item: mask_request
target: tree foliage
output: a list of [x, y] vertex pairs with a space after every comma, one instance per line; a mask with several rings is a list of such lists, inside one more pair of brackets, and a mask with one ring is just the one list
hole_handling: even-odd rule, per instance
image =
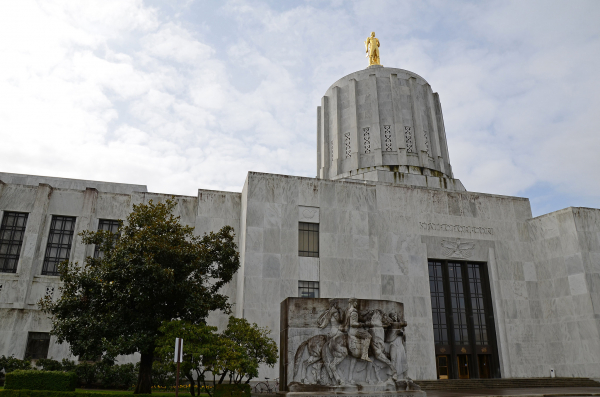
[[112, 357], [140, 352], [141, 356], [139, 375], [135, 393], [151, 393], [151, 371], [154, 353], [162, 322], [178, 319], [194, 324], [203, 324], [210, 311], [221, 310], [229, 314], [231, 306], [224, 295], [219, 292], [222, 286], [230, 281], [239, 267], [239, 257], [232, 227], [226, 226], [217, 232], [195, 237], [193, 227], [181, 225], [179, 219], [171, 213], [177, 204], [172, 200], [156, 204], [151, 201], [147, 204], [135, 205], [116, 235], [107, 231], [81, 233], [83, 244], [95, 244], [104, 254], [97, 258], [87, 257], [83, 268], [76, 263], [63, 262], [59, 266], [62, 281], [61, 296], [55, 303], [48, 298], [40, 302], [42, 309], [53, 317], [52, 334], [56, 336], [59, 343], [68, 342], [74, 355], [89, 357], [97, 357], [103, 354]]
[[[182, 374], [194, 385], [194, 378], [198, 380], [198, 385], [202, 384], [207, 392], [212, 396], [211, 390], [216, 384], [220, 384], [228, 377], [233, 383], [241, 383], [243, 378], [247, 378], [246, 383], [258, 375], [258, 371], [261, 364], [272, 366], [276, 363], [278, 355], [276, 342], [270, 337], [270, 330], [259, 327], [255, 324], [250, 324], [247, 320], [230, 317], [226, 330], [222, 334], [217, 333], [217, 328], [203, 324], [193, 324], [183, 321], [177, 321], [165, 322], [160, 329], [163, 335], [159, 340], [156, 351], [157, 355], [165, 365], [173, 366], [174, 342], [176, 337], [184, 338], [183, 361], [180, 366]], [[212, 374], [212, 380], [206, 378]], [[191, 387], [192, 396], [195, 388]]]

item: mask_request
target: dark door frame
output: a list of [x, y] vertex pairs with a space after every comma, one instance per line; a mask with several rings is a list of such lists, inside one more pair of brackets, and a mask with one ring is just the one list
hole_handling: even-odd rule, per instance
[[[429, 258], [427, 262], [438, 262], [442, 264], [442, 275], [443, 275], [445, 311], [449, 345], [436, 346], [436, 355], [448, 355], [450, 379], [458, 379], [457, 355], [466, 353], [469, 357], [469, 373], [471, 378], [479, 378], [478, 354], [491, 354], [491, 367], [490, 372], [492, 378], [501, 378], [492, 299], [488, 267], [486, 262], [458, 260], [438, 259]], [[450, 283], [448, 269], [448, 263], [456, 263], [460, 265], [465, 306], [469, 345], [459, 345], [455, 344], [454, 325], [450, 292]], [[483, 296], [488, 345], [476, 345], [476, 339], [468, 269], [467, 264], [479, 265], [480, 280]]]

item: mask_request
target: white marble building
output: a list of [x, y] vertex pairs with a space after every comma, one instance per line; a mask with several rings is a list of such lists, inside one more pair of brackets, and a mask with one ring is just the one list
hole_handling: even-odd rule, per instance
[[[327, 90], [317, 111], [317, 178], [310, 178], [249, 172], [241, 193], [199, 190], [197, 196], [176, 196], [181, 222], [195, 227], [199, 234], [228, 225], [235, 227], [241, 255], [241, 268], [227, 290], [238, 316], [271, 328], [278, 341], [280, 301], [302, 294], [324, 298], [349, 297], [403, 301], [407, 326], [407, 348], [410, 378], [433, 379], [439, 377], [546, 377], [553, 368], [558, 376], [598, 377], [600, 370], [600, 209], [568, 208], [532, 219], [529, 199], [468, 192], [452, 173], [439, 97], [421, 76], [404, 70], [373, 66], [340, 79]], [[135, 203], [164, 200], [172, 196], [147, 192], [146, 186], [0, 173], [0, 354], [19, 356], [42, 354], [58, 359], [69, 356], [68, 348], [47, 337], [52, 323], [35, 305], [44, 294], [58, 294], [59, 279], [53, 272], [55, 261], [63, 257], [82, 262], [95, 248], [82, 245], [76, 233], [125, 218]], [[263, 369], [261, 376], [276, 378], [278, 369]], [[222, 326], [226, 317], [215, 314], [210, 321]]]

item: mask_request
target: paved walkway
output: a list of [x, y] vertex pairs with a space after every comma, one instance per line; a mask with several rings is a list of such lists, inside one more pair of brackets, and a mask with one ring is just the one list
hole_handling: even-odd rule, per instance
[[579, 396], [600, 396], [600, 387], [570, 387], [566, 388], [558, 387], [552, 387], [548, 388], [529, 388], [495, 389], [482, 389], [460, 390], [432, 390], [426, 391], [428, 397], [457, 397], [461, 396], [478, 397], [514, 396], [525, 397], [540, 397]]

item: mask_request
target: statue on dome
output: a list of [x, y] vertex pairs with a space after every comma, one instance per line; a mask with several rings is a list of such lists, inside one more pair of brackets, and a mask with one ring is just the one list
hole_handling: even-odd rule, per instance
[[367, 55], [365, 56], [369, 58], [369, 66], [374, 65], [380, 65], [380, 55], [379, 50], [380, 44], [379, 40], [375, 36], [375, 32], [372, 32], [370, 37], [365, 40], [366, 51]]

